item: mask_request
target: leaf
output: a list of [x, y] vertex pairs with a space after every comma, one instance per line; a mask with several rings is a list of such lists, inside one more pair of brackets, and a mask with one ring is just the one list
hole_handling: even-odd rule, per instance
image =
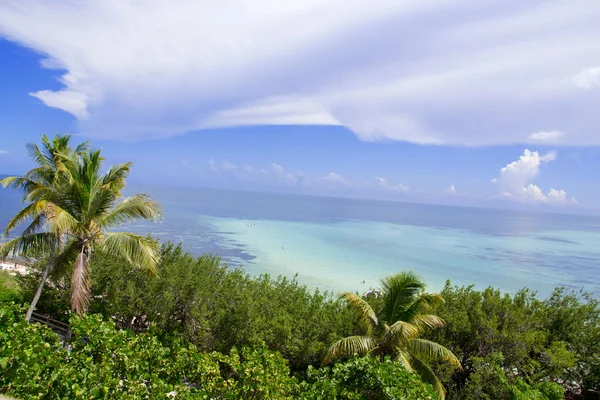
[[415, 274], [409, 271], [405, 271], [401, 273], [387, 277], [381, 281], [382, 289], [382, 297], [384, 301], [383, 311], [381, 317], [390, 325], [399, 320], [410, 321], [402, 317], [402, 313], [417, 301], [419, 297], [424, 291], [426, 287], [425, 283]]
[[378, 322], [377, 316], [371, 306], [363, 299], [359, 296], [355, 294], [348, 292], [341, 292], [343, 293], [339, 296], [346, 301], [360, 312], [364, 319], [369, 331], [376, 326], [377, 326]]
[[459, 368], [462, 369], [460, 362], [456, 356], [447, 348], [437, 343], [423, 339], [414, 339], [409, 342], [408, 348], [411, 354], [423, 359], [430, 360], [443, 360], [449, 362]]
[[439, 400], [445, 400], [446, 391], [441, 382], [434, 373], [429, 366], [422, 361], [418, 358], [413, 356], [411, 359], [411, 363], [414, 369], [418, 374], [424, 382], [431, 384]]
[[341, 339], [334, 343], [329, 349], [322, 363], [323, 366], [328, 364], [336, 359], [350, 357], [356, 354], [361, 355], [365, 355], [370, 352], [373, 348], [377, 347], [377, 342], [373, 337], [367, 336], [353, 336]]

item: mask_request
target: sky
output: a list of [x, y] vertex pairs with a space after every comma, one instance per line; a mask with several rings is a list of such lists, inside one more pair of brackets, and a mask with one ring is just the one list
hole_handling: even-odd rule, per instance
[[375, 3], [364, 0], [225, 0], [221, 1], [159, 0], [3, 0], [0, 9], [0, 173], [20, 174], [32, 166], [23, 147], [44, 134], [71, 133], [76, 141], [90, 140], [103, 150], [109, 163], [134, 161], [131, 182], [182, 185], [436, 203], [594, 213], [600, 211], [600, 23], [600, 2], [595, 0], [543, 1], [380, 0]]

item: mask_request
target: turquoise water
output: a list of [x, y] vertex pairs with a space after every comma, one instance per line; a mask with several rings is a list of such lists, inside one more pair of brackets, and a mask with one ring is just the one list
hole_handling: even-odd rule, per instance
[[[127, 228], [142, 233], [150, 233], [162, 239], [182, 243], [185, 249], [198, 254], [206, 252], [218, 253], [227, 265], [243, 268], [252, 275], [266, 273], [291, 277], [297, 274], [299, 281], [313, 288], [334, 291], [364, 291], [377, 286], [380, 278], [404, 269], [414, 270], [424, 277], [432, 291], [441, 289], [447, 279], [460, 286], [473, 284], [480, 289], [491, 285], [513, 293], [525, 286], [538, 291], [541, 296], [546, 296], [557, 286], [587, 290], [600, 296], [600, 221], [599, 217], [518, 212], [512, 211], [288, 195], [169, 187], [137, 186], [131, 191], [145, 191], [160, 201], [165, 210], [165, 220], [158, 224], [138, 223]], [[0, 227], [4, 227], [7, 220], [19, 207], [17, 195], [0, 190]]]
[[600, 235], [571, 231], [557, 231], [538, 232], [533, 236], [494, 236], [453, 229], [444, 229], [365, 221], [346, 221], [331, 223], [239, 219], [234, 218], [210, 217], [202, 222], [210, 224], [228, 240], [247, 249], [255, 257], [252, 261], [230, 260], [234, 265], [238, 262], [252, 274], [267, 273], [291, 276], [297, 272], [300, 281], [312, 286], [333, 290], [363, 290], [377, 286], [380, 278], [403, 269], [411, 269], [423, 276], [434, 291], [440, 289], [448, 278], [457, 284], [475, 284], [479, 287], [493, 286], [513, 292], [525, 286], [536, 290], [542, 295], [548, 294], [555, 286], [562, 285], [599, 292], [598, 278], [600, 254]]

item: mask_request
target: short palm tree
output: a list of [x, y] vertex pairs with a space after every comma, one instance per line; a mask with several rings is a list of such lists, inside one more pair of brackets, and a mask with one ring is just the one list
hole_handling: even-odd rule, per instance
[[159, 204], [147, 195], [138, 194], [123, 199], [122, 192], [132, 164], [128, 163], [114, 166], [104, 174], [100, 173], [103, 160], [100, 150], [94, 151], [60, 153], [60, 172], [54, 185], [41, 187], [37, 187], [28, 194], [27, 199], [30, 203], [40, 202], [46, 205], [45, 221], [46, 231], [31, 230], [19, 238], [5, 243], [3, 251], [25, 251], [37, 248], [49, 248], [53, 238], [59, 235], [64, 245], [54, 259], [54, 267], [57, 274], [71, 272], [71, 310], [80, 315], [86, 312], [89, 304], [91, 262], [93, 250], [97, 248], [122, 257], [134, 266], [153, 272], [159, 260], [158, 243], [150, 238], [126, 232], [116, 232], [111, 230], [118, 225], [138, 219], [156, 220], [160, 218], [162, 210]]
[[[27, 246], [32, 234], [41, 229], [48, 228], [44, 226], [46, 221], [52, 214], [52, 206], [42, 199], [35, 199], [35, 193], [41, 188], [49, 189], [57, 185], [60, 180], [59, 175], [62, 171], [62, 159], [64, 155], [75, 153], [80, 154], [88, 149], [88, 142], [79, 145], [75, 150], [70, 147], [70, 135], [57, 135], [51, 140], [43, 134], [41, 147], [33, 143], [27, 144], [27, 149], [30, 156], [38, 166], [22, 176], [15, 176], [4, 178], [0, 182], [5, 187], [10, 187], [21, 190], [23, 194], [23, 201], [29, 203], [11, 219], [4, 230], [4, 236], [8, 235], [24, 222], [29, 220], [29, 225], [25, 228], [20, 236], [0, 246], [0, 257], [5, 257], [11, 251], [15, 253]], [[43, 288], [54, 263], [55, 250], [60, 249], [60, 233], [46, 231], [45, 240], [36, 240], [37, 248], [29, 250], [43, 251], [45, 246], [49, 246], [49, 256], [38, 287], [26, 315], [26, 320], [29, 321], [39, 299]]]
[[425, 382], [431, 383], [439, 398], [445, 398], [445, 389], [429, 365], [430, 360], [445, 360], [460, 368], [460, 362], [452, 352], [440, 344], [418, 337], [427, 329], [441, 327], [445, 324], [442, 319], [433, 314], [436, 308], [443, 300], [440, 295], [425, 293], [426, 285], [417, 275], [411, 272], [402, 272], [382, 280], [380, 305], [375, 311], [366, 300], [355, 294], [346, 291], [340, 296], [359, 312], [365, 325], [366, 331], [364, 335], [347, 337], [337, 341], [329, 349], [323, 361], [323, 366], [337, 359], [350, 357], [354, 355], [368, 355], [383, 358], [387, 356], [401, 364], [409, 371], [416, 371]]

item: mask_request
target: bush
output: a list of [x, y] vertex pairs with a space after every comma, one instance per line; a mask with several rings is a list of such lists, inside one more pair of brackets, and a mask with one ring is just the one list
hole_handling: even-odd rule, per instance
[[423, 400], [432, 400], [437, 398], [431, 385], [421, 382], [418, 376], [407, 372], [402, 366], [387, 359], [381, 363], [377, 358], [368, 357], [353, 358], [344, 363], [336, 364], [331, 368], [327, 367], [320, 370], [309, 367], [307, 375], [307, 381], [302, 383], [303, 393], [297, 397], [303, 399], [348, 399], [357, 400], [361, 399], [378, 400], [390, 399]]
[[[449, 391], [449, 399], [511, 398], [508, 387], [516, 387], [514, 396], [525, 398], [525, 394], [517, 394], [519, 378], [524, 382], [566, 382], [563, 388], [569, 395], [581, 395], [600, 390], [600, 305], [590, 294], [567, 292], [563, 289], [558, 289], [546, 300], [538, 300], [534, 293], [525, 289], [513, 295], [505, 294], [491, 287], [479, 292], [471, 287], [452, 287], [449, 281], [442, 292], [445, 302], [438, 310], [438, 314], [446, 321], [447, 327], [429, 332], [429, 338], [445, 345], [459, 357], [464, 369], [460, 371], [452, 371], [439, 364], [436, 369]], [[551, 393], [540, 389], [549, 398]], [[548, 384], [548, 388], [557, 386]]]
[[299, 383], [290, 373], [286, 360], [278, 353], [264, 348], [233, 350], [228, 355], [215, 352], [204, 353], [184, 342], [174, 340], [171, 347], [164, 346], [153, 334], [154, 329], [137, 335], [128, 330], [118, 330], [112, 322], [103, 321], [101, 316], [72, 317], [71, 322], [73, 336], [66, 346], [45, 326], [38, 324], [28, 325], [23, 319], [24, 310], [23, 306], [3, 304], [0, 309], [0, 392], [20, 398], [69, 399], [109, 398], [130, 399], [166, 398], [189, 399], [331, 399], [434, 399], [432, 389], [400, 366], [387, 360], [381, 363], [373, 358], [356, 359], [321, 370], [309, 369], [307, 382]]
[[310, 291], [295, 280], [281, 278], [273, 279], [265, 275], [253, 279], [241, 270], [231, 269], [222, 265], [219, 258], [211, 255], [195, 257], [183, 252], [180, 246], [163, 245], [161, 264], [155, 277], [128, 268], [125, 263], [108, 255], [96, 255], [93, 288], [94, 296], [89, 311], [101, 313], [107, 318], [115, 318], [119, 327], [143, 331], [149, 322], [155, 324], [162, 340], [168, 342], [172, 337], [181, 336], [205, 351], [216, 351], [227, 353], [233, 348], [266, 346], [271, 350], [280, 352], [288, 361], [293, 371], [304, 371], [308, 365], [319, 364], [330, 344], [341, 337], [353, 334], [355, 327], [353, 322], [354, 312], [328, 294]]
[[6, 271], [0, 271], [0, 303], [7, 302], [12, 302], [19, 303], [23, 301], [23, 297], [18, 283], [16, 279]]

